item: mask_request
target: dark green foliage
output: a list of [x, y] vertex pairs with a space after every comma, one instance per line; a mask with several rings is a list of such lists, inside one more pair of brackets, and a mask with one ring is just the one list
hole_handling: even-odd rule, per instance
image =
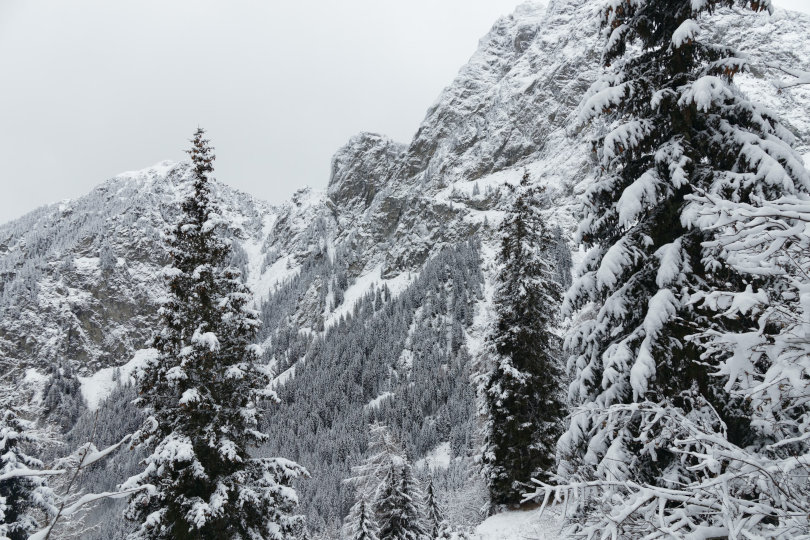
[[[579, 238], [589, 249], [578, 277], [567, 294], [564, 314], [579, 317], [566, 340], [574, 356], [568, 361], [574, 378], [569, 394], [579, 409], [571, 415], [571, 424], [560, 440], [560, 475], [570, 482], [589, 481], [604, 488], [584, 497], [581, 507], [597, 523], [588, 525], [593, 534], [644, 536], [653, 526], [647, 517], [629, 516], [640, 507], [637, 491], [618, 486], [643, 485], [678, 488], [709, 480], [694, 454], [689, 458], [676, 446], [696, 437], [669, 418], [699, 419], [711, 439], [747, 447], [753, 434], [747, 402], [727, 392], [724, 378], [695, 342], [694, 335], [725, 330], [762, 332], [752, 311], [727, 317], [706, 310], [721, 291], [768, 290], [767, 278], [745, 275], [705, 248], [719, 230], [702, 218], [714, 204], [728, 211], [726, 204], [774, 199], [791, 190], [800, 173], [789, 145], [792, 135], [767, 111], [747, 99], [733, 84], [734, 75], [747, 69], [746, 60], [727, 46], [703, 42], [697, 19], [720, 7], [738, 5], [759, 10], [769, 7], [770, 1], [693, 0], [609, 0], [602, 11], [605, 45], [603, 60], [612, 69], [588, 91], [580, 107], [580, 121], [599, 119], [594, 145], [601, 167], [585, 198]], [[653, 503], [661, 529], [665, 520], [690, 511], [701, 524], [715, 512], [690, 503]], [[604, 516], [627, 515], [621, 523]], [[601, 513], [585, 508], [589, 505], [601, 505]]]
[[80, 383], [74, 371], [68, 362], [61, 362], [52, 367], [51, 376], [43, 392], [43, 405], [47, 419], [60, 426], [63, 431], [70, 430], [87, 407], [81, 392]]
[[555, 464], [555, 444], [561, 430], [564, 407], [562, 400], [563, 379], [560, 364], [560, 343], [553, 331], [558, 315], [560, 293], [554, 266], [556, 244], [538, 212], [541, 207], [537, 192], [528, 186], [528, 175], [525, 175], [511, 213], [505, 219], [500, 230], [502, 239], [497, 261], [502, 265], [499, 272], [495, 299], [496, 319], [488, 349], [492, 354], [493, 367], [486, 382], [485, 392], [488, 420], [483, 462], [492, 502], [496, 504], [515, 504], [521, 501], [531, 478], [537, 477], [547, 480]]
[[267, 439], [257, 428], [258, 403], [276, 397], [268, 389], [270, 372], [259, 364], [254, 341], [259, 323], [256, 312], [247, 307], [252, 295], [242, 282], [239, 271], [228, 265], [231, 258], [230, 244], [218, 232], [225, 225], [210, 197], [209, 175], [213, 170], [214, 154], [201, 129], [196, 132], [189, 152], [193, 166], [193, 191], [183, 204], [181, 218], [168, 237], [172, 268], [167, 270], [169, 297], [161, 309], [163, 329], [153, 343], [159, 355], [148, 362], [139, 381], [140, 402], [151, 413], [151, 439], [155, 444], [153, 453], [146, 460], [146, 472], [130, 480], [131, 485], [149, 483], [158, 486], [154, 492], [141, 492], [131, 501], [128, 516], [142, 523], [134, 537], [143, 538], [201, 539], [210, 538], [279, 539], [300, 525], [289, 514], [295, 504], [293, 492], [285, 486], [305, 471], [288, 460], [252, 457], [248, 448]]
[[380, 527], [379, 536], [380, 540], [422, 540], [428, 532], [423, 521], [423, 511], [421, 500], [422, 496], [417, 486], [409, 464], [405, 461], [392, 462], [379, 491], [375, 510]]
[[[38, 529], [37, 517], [44, 515], [51, 517], [56, 511], [53, 494], [47, 484], [43, 475], [37, 475], [30, 472], [43, 469], [43, 464], [40, 460], [28, 455], [27, 451], [38, 442], [32, 432], [33, 424], [17, 416], [15, 412], [9, 409], [3, 409], [0, 413], [0, 538], [15, 540], [25, 540]], [[30, 471], [24, 476], [14, 475], [25, 470]]]

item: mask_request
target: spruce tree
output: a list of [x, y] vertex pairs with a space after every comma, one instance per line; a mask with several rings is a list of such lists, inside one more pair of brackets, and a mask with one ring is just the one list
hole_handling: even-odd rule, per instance
[[428, 536], [431, 540], [451, 538], [451, 531], [449, 525], [445, 519], [443, 510], [440, 507], [436, 496], [433, 482], [431, 478], [428, 484], [426, 491], [425, 506], [425, 520]]
[[[755, 290], [768, 286], [763, 276], [743, 275], [708, 248], [717, 233], [700, 222], [707, 204], [775, 199], [800, 189], [804, 167], [790, 147], [791, 136], [772, 114], [746, 99], [733, 84], [734, 75], [748, 68], [744, 59], [726, 46], [702, 42], [697, 18], [720, 7], [738, 5], [756, 10], [768, 9], [770, 1], [696, 0], [610, 0], [602, 10], [607, 74], [591, 88], [580, 106], [582, 122], [598, 117], [608, 125], [595, 145], [602, 169], [586, 195], [585, 212], [577, 237], [589, 248], [579, 275], [565, 298], [564, 315], [587, 307], [566, 340], [573, 355], [568, 362], [574, 379], [568, 395], [579, 405], [558, 445], [562, 457], [558, 474], [577, 487], [590, 486], [580, 504], [587, 520], [578, 527], [580, 534], [640, 537], [655, 529], [662, 535], [726, 535], [733, 528], [767, 526], [750, 511], [741, 521], [710, 529], [725, 519], [734, 482], [715, 481], [724, 466], [706, 458], [702, 440], [737, 448], [755, 443], [747, 402], [726, 392], [726, 378], [706, 356], [694, 337], [702, 333], [759, 327], [749, 311], [739, 310], [731, 316], [711, 311], [718, 289]], [[721, 484], [729, 490], [717, 500], [697, 502]]]
[[24, 446], [36, 444], [37, 440], [31, 431], [32, 424], [18, 417], [16, 413], [10, 409], [4, 409], [0, 418], [0, 538], [7, 538], [11, 540], [25, 540], [38, 529], [37, 514], [42, 513], [49, 517], [56, 513], [54, 494], [41, 474], [36, 474], [36, 470], [42, 469], [43, 463], [25, 452]]
[[352, 508], [347, 518], [346, 529], [346, 538], [349, 540], [379, 540], [378, 532], [379, 528], [377, 524], [372, 505], [371, 506], [362, 496]]
[[496, 504], [515, 504], [521, 501], [533, 477], [547, 479], [555, 464], [555, 445], [562, 428], [563, 404], [561, 391], [563, 384], [560, 363], [560, 342], [554, 332], [560, 300], [559, 284], [553, 265], [555, 245], [550, 231], [539, 214], [541, 203], [538, 192], [530, 186], [527, 172], [523, 178], [512, 209], [500, 227], [501, 243], [498, 259], [500, 265], [494, 301], [496, 315], [495, 328], [488, 344], [495, 364], [486, 382], [485, 395], [488, 418], [485, 446], [482, 459], [492, 502]]
[[421, 503], [422, 495], [413, 476], [410, 465], [406, 460], [396, 459], [392, 461], [378, 493], [375, 510], [380, 528], [379, 536], [380, 540], [423, 540], [428, 533], [424, 523], [424, 510]]
[[290, 482], [306, 472], [298, 465], [280, 458], [254, 458], [248, 449], [267, 439], [257, 428], [260, 403], [276, 397], [269, 389], [271, 372], [258, 363], [257, 349], [253, 343], [259, 323], [256, 312], [248, 307], [251, 297], [237, 270], [228, 265], [230, 245], [220, 232], [226, 225], [211, 197], [214, 153], [200, 128], [190, 142], [192, 190], [183, 203], [180, 219], [168, 236], [171, 265], [165, 270], [169, 295], [160, 311], [163, 327], [153, 343], [159, 353], [145, 365], [138, 381], [139, 402], [151, 414], [144, 437], [154, 450], [145, 460], [146, 470], [126, 482], [124, 487], [149, 484], [154, 487], [132, 498], [126, 515], [140, 524], [132, 538], [201, 539], [282, 539], [300, 523], [290, 514], [297, 501]]

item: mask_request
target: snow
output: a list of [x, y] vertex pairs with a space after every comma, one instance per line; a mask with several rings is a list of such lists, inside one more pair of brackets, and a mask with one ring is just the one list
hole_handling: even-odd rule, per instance
[[247, 242], [242, 246], [249, 258], [247, 284], [255, 296], [257, 301], [261, 298], [264, 298], [278, 284], [297, 275], [301, 267], [291, 265], [294, 259], [291, 255], [285, 255], [266, 268], [264, 273], [260, 273], [261, 266], [261, 262], [263, 255], [260, 251], [260, 244], [253, 242]]
[[196, 402], [200, 401], [201, 397], [198, 390], [196, 388], [192, 388], [183, 392], [183, 393], [179, 401], [179, 405], [185, 405]]
[[220, 347], [219, 341], [214, 332], [206, 332], [200, 333], [198, 327], [195, 331], [191, 339], [192, 343], [196, 344], [207, 349], [212, 352], [218, 351]]
[[685, 107], [694, 102], [698, 110], [706, 112], [712, 107], [723, 102], [728, 99], [733, 98], [733, 94], [728, 85], [720, 77], [707, 75], [699, 78], [686, 88], [678, 102], [679, 106]]
[[386, 391], [374, 398], [366, 404], [366, 408], [369, 409], [378, 407], [384, 400], [394, 396], [394, 392]]
[[676, 29], [672, 36], [672, 44], [676, 49], [679, 48], [685, 44], [692, 43], [700, 31], [700, 27], [697, 22], [691, 19], [687, 19]]
[[415, 463], [416, 467], [426, 467], [431, 470], [441, 469], [445, 469], [449, 467], [451, 461], [450, 442], [442, 442], [431, 450], [426, 456]]
[[393, 298], [397, 297], [416, 277], [415, 273], [408, 272], [404, 272], [395, 277], [387, 279], [382, 279], [382, 265], [378, 265], [372, 270], [356, 278], [354, 282], [345, 292], [343, 302], [329, 316], [326, 321], [325, 328], [329, 328], [335, 325], [340, 319], [340, 317], [351, 313], [356, 303], [360, 301], [364, 295], [375, 288], [381, 288], [387, 286]]
[[271, 384], [271, 388], [277, 388], [283, 385], [290, 379], [295, 376], [295, 364], [280, 374], [272, 380]]
[[41, 403], [45, 386], [49, 380], [49, 376], [39, 372], [34, 368], [27, 368], [25, 374], [22, 380], [22, 385], [29, 388], [33, 391], [32, 401], [36, 403]]
[[115, 178], [134, 178], [147, 176], [164, 177], [173, 169], [178, 165], [178, 162], [170, 160], [163, 160], [149, 167], [139, 170], [129, 171], [123, 172], [115, 176]]
[[250, 237], [240, 245], [247, 255], [248, 261], [246, 267], [247, 271], [246, 282], [248, 287], [253, 293], [257, 302], [262, 298], [278, 284], [295, 275], [299, 269], [290, 264], [292, 259], [289, 255], [281, 258], [261, 272], [263, 262], [266, 254], [263, 250], [266, 239], [270, 234], [279, 217], [277, 213], [269, 213], [263, 217], [261, 234], [255, 237]]
[[[107, 398], [118, 385], [120, 381], [129, 381], [134, 382], [133, 375], [134, 371], [158, 355], [157, 350], [149, 348], [136, 351], [132, 359], [118, 368], [114, 367], [103, 368], [92, 375], [87, 377], [79, 377], [82, 394], [90, 410], [96, 410], [101, 403]], [[115, 370], [119, 369], [119, 381], [114, 380]]]
[[541, 514], [540, 507], [505, 512], [491, 516], [478, 526], [475, 531], [474, 540], [532, 540], [557, 539], [564, 538], [561, 532], [562, 519], [560, 510], [555, 507], [548, 507]]
[[77, 271], [81, 273], [89, 273], [97, 271], [99, 267], [99, 257], [80, 257], [75, 259], [74, 260], [74, 264]]

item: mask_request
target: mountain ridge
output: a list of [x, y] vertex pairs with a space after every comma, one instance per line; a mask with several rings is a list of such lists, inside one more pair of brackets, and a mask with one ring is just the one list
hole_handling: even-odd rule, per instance
[[[524, 4], [495, 23], [473, 56], [431, 106], [411, 141], [401, 144], [382, 134], [358, 133], [333, 155], [327, 189], [302, 188], [283, 204], [272, 205], [217, 182], [213, 195], [232, 224], [233, 264], [241, 269], [265, 324], [260, 337], [264, 360], [275, 366], [286, 412], [295, 415], [310, 397], [305, 385], [317, 385], [332, 400], [310, 412], [303, 425], [326, 434], [330, 469], [315, 461], [310, 448], [286, 432], [276, 433], [279, 445], [266, 451], [286, 455], [326, 476], [303, 488], [305, 513], [322, 518], [324, 528], [342, 515], [345, 499], [331, 506], [348, 463], [363, 454], [362, 422], [381, 418], [396, 424], [415, 459], [427, 455], [433, 443], [447, 445], [451, 474], [469, 473], [475, 419], [466, 381], [479, 358], [488, 325], [499, 223], [513, 201], [512, 189], [526, 172], [544, 191], [543, 217], [568, 240], [576, 227], [579, 199], [595, 176], [590, 138], [605, 126], [578, 126], [579, 100], [601, 72], [597, 1], [553, 0], [547, 4]], [[117, 375], [150, 341], [163, 286], [159, 269], [167, 262], [163, 232], [176, 215], [188, 179], [186, 162], [164, 162], [118, 175], [80, 198], [43, 207], [0, 227], [0, 355], [18, 367], [17, 376], [35, 390], [62, 361], [71, 363], [86, 389], [101, 380], [111, 388]], [[737, 76], [740, 89], [777, 112], [797, 138], [797, 148], [810, 159], [810, 87], [780, 92], [770, 83], [779, 73], [756, 59], [765, 54], [810, 71], [810, 16], [777, 10], [774, 15], [744, 15], [754, 30], [740, 33], [742, 13], [723, 8], [700, 25], [750, 54], [753, 72]], [[424, 419], [407, 418], [390, 397], [433, 391], [408, 385], [411, 376], [420, 381], [439, 380], [448, 386], [426, 406]], [[347, 403], [338, 402], [335, 386], [352, 370], [363, 389]], [[378, 329], [385, 352], [350, 334], [365, 327]], [[326, 342], [337, 351], [335, 359], [322, 352]], [[34, 390], [21, 397], [41, 406]], [[102, 396], [93, 394], [93, 404], [103, 406]], [[461, 383], [441, 378], [451, 372]], [[461, 491], [470, 487], [457, 479], [456, 487]], [[350, 424], [335, 419], [338, 410]], [[574, 263], [582, 256], [574, 246]]]

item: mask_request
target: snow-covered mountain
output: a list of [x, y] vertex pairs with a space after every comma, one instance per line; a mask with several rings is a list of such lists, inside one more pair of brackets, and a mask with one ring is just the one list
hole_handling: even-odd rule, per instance
[[[311, 468], [315, 479], [301, 496], [325, 499], [309, 505], [310, 515], [333, 507], [334, 513], [322, 516], [324, 527], [344, 512], [346, 501], [329, 501], [349, 463], [363, 450], [361, 441], [334, 442], [342, 435], [326, 411], [332, 408], [358, 424], [398, 412], [385, 405], [418, 378], [413, 371], [429, 354], [419, 348], [419, 340], [428, 330], [447, 327], [447, 340], [460, 331], [467, 348], [466, 365], [444, 371], [466, 375], [485, 331], [496, 227], [512, 197], [504, 185], [517, 183], [524, 172], [546, 189], [547, 217], [570, 235], [576, 225], [576, 204], [593, 173], [592, 147], [576, 122], [579, 99], [600, 71], [597, 1], [555, 0], [548, 5], [523, 3], [513, 14], [497, 21], [472, 57], [429, 110], [413, 140], [404, 145], [377, 134], [359, 133], [335, 153], [327, 191], [301, 190], [287, 203], [274, 207], [218, 182], [215, 197], [234, 228], [234, 262], [240, 266], [263, 314], [265, 357], [276, 364], [287, 412], [301, 421], [304, 385], [326, 388], [317, 378], [324, 347], [350, 343], [340, 336], [347, 314], [365, 321], [364, 328], [388, 319], [394, 329], [373, 338], [388, 349], [385, 358], [366, 352], [363, 361], [353, 368], [349, 356], [329, 360], [330, 382], [341, 380], [333, 371], [343, 366], [369, 384], [360, 395], [341, 405], [324, 400], [291, 441], [276, 429], [277, 450]], [[112, 178], [82, 198], [47, 206], [0, 227], [0, 356], [32, 390], [18, 399], [40, 399], [36, 393], [52, 367], [67, 361], [77, 372], [96, 405], [116, 366], [128, 365], [138, 350], [149, 346], [162, 289], [160, 270], [167, 260], [162, 234], [177, 212], [188, 183], [188, 164], [167, 162]], [[756, 59], [763, 56], [810, 71], [810, 16], [778, 10], [773, 16], [744, 14], [722, 9], [701, 25], [752, 56], [753, 73], [738, 77], [739, 87], [777, 112], [800, 139], [804, 155], [810, 154], [810, 87], [778, 93], [770, 81], [779, 75]], [[451, 441], [447, 462], [467, 456], [474, 443], [474, 411], [469, 394], [457, 380], [441, 395], [432, 396], [420, 422], [412, 418], [398, 427], [419, 432], [408, 442], [417, 459]], [[326, 441], [323, 463], [307, 462], [316, 452], [301, 442], [312, 438], [301, 430], [316, 430]], [[448, 367], [459, 358], [455, 349], [435, 362]], [[463, 433], [444, 424], [468, 416]], [[471, 401], [458, 411], [447, 405], [452, 399]], [[452, 263], [461, 270], [444, 274], [440, 266]], [[389, 311], [378, 307], [374, 295], [393, 306]], [[416, 290], [450, 283], [440, 291]], [[464, 247], [476, 238], [482, 246]]]

